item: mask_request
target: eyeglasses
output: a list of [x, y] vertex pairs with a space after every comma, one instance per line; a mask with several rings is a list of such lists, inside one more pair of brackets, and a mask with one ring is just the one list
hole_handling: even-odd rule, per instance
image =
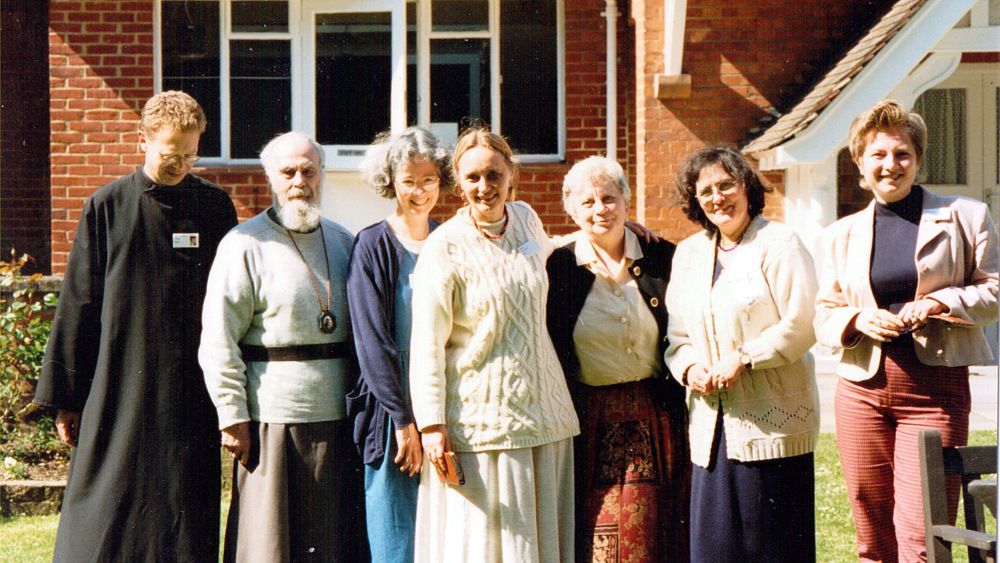
[[193, 165], [200, 160], [201, 157], [197, 155], [182, 155], [158, 153], [161, 160], [168, 165], [176, 165], [182, 162], [189, 165]]
[[438, 188], [441, 180], [437, 177], [426, 177], [419, 180], [408, 178], [401, 180], [397, 184], [408, 190], [412, 190], [419, 187], [425, 190], [432, 190]]
[[738, 182], [734, 180], [724, 180], [712, 186], [713, 185], [706, 186], [697, 192], [697, 197], [702, 200], [708, 200], [712, 198], [715, 193], [725, 197], [731, 196], [737, 192], [740, 186]]

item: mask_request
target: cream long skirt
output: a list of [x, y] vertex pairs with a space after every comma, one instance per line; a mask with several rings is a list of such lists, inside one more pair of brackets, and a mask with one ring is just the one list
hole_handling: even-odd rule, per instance
[[458, 452], [466, 480], [464, 486], [453, 486], [442, 483], [429, 461], [425, 460], [418, 496], [415, 550], [415, 563], [467, 562], [472, 563], [572, 563], [574, 559], [574, 479], [572, 438], [532, 448], [480, 452]]

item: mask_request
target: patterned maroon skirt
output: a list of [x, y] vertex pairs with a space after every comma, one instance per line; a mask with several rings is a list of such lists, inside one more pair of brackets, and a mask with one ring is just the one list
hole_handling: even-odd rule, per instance
[[643, 562], [688, 561], [688, 524], [690, 481], [690, 462], [686, 430], [686, 413], [683, 391], [673, 382], [649, 379], [641, 381], [600, 387], [583, 386], [579, 403], [582, 432], [575, 443], [577, 513], [577, 560], [599, 562]]

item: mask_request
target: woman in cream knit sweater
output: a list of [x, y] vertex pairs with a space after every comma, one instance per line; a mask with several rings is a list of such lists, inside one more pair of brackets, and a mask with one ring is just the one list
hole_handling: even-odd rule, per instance
[[516, 172], [509, 145], [500, 136], [476, 128], [462, 135], [456, 145], [452, 167], [468, 205], [428, 237], [414, 272], [413, 287], [410, 386], [414, 414], [429, 464], [441, 469], [445, 452], [456, 452], [464, 470], [465, 485], [446, 485], [430, 467], [423, 469], [418, 497], [415, 561], [534, 562], [573, 562], [573, 488], [572, 439], [580, 430], [558, 359], [544, 324], [548, 282], [544, 263], [553, 249], [535, 212], [525, 203], [507, 201]]
[[669, 312], [667, 363], [674, 377], [688, 388], [689, 436], [693, 466], [691, 500], [691, 561], [815, 561], [813, 451], [819, 427], [819, 401], [810, 349], [815, 340], [812, 324], [817, 283], [812, 259], [797, 237], [783, 225], [766, 221], [762, 216], [765, 187], [742, 155], [726, 147], [699, 150], [685, 161], [678, 181], [687, 216], [706, 229], [681, 242], [675, 254], [667, 296]]

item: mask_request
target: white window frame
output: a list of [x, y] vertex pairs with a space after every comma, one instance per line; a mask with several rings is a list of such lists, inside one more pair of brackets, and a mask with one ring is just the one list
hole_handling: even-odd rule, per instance
[[[392, 15], [392, 91], [390, 95], [390, 128], [396, 132], [406, 127], [406, 5], [416, 3], [417, 124], [432, 128], [430, 121], [430, 43], [432, 39], [484, 38], [490, 40], [491, 107], [490, 125], [494, 131], [503, 134], [501, 100], [500, 0], [489, 0], [488, 29], [479, 31], [431, 31], [431, 0], [289, 0], [288, 32], [231, 33], [232, 0], [217, 0], [220, 6], [220, 150], [222, 157], [204, 157], [199, 163], [204, 166], [259, 165], [257, 158], [232, 158], [227, 156], [231, 148], [230, 42], [234, 40], [290, 40], [291, 96], [291, 128], [315, 136], [315, 80], [312, 70], [315, 64], [314, 37], [314, 21], [305, 21], [310, 13], [320, 13], [389, 11]], [[554, 154], [518, 154], [521, 163], [548, 163], [565, 161], [566, 147], [565, 13], [563, 0], [554, 0], [556, 5], [557, 148]], [[346, 145], [326, 145], [326, 168], [333, 170], [355, 170], [362, 158], [358, 153], [366, 146]], [[153, 79], [155, 92], [162, 92], [162, 63], [161, 0], [154, 0]]]

